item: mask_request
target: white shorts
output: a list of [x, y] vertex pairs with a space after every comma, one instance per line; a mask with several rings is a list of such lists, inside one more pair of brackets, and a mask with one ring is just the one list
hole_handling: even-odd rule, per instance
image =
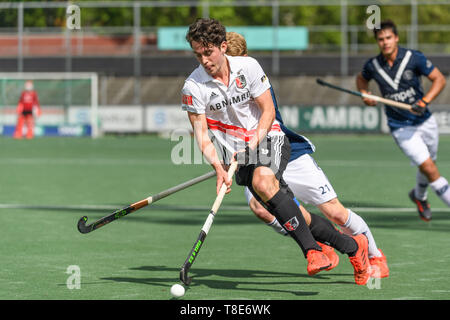
[[431, 157], [432, 160], [436, 160], [438, 147], [439, 138], [438, 125], [434, 116], [431, 117], [421, 124], [417, 126], [408, 126], [397, 129], [391, 133], [396, 143], [407, 157], [411, 160], [411, 164], [417, 166], [421, 165], [426, 160]]
[[[297, 199], [304, 203], [315, 205], [319, 205], [337, 197], [337, 196], [330, 182], [322, 170], [315, 161], [309, 154], [305, 154], [294, 160], [289, 162], [283, 174], [283, 178], [294, 194]], [[249, 204], [253, 196], [247, 187], [245, 189], [245, 195]]]

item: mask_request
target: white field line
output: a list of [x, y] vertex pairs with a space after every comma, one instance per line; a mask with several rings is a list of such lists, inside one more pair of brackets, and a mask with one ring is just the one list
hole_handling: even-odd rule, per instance
[[[406, 167], [410, 166], [409, 162], [405, 157], [405, 160], [346, 160], [317, 160], [318, 164], [323, 166], [336, 167], [382, 167], [380, 168], [389, 167]], [[450, 163], [444, 162], [438, 162], [438, 167], [450, 167]]]
[[108, 210], [121, 209], [115, 206], [109, 205], [38, 205], [16, 204], [0, 204], [0, 209], [41, 209], [46, 210], [44, 209], [53, 210], [79, 210]]
[[101, 165], [146, 165], [167, 164], [171, 159], [163, 160], [141, 159], [123, 159], [101, 158], [95, 158], [93, 159], [87, 158], [24, 158], [0, 158], [0, 164], [11, 165], [94, 165], [92, 166]]
[[[8, 158], [2, 157], [0, 160], [0, 165], [4, 164], [7, 165], [91, 165], [95, 166], [100, 165], [151, 165], [166, 164], [171, 162], [171, 158], [157, 160], [147, 159], [124, 159], [102, 158], [65, 158], [67, 157], [49, 158], [42, 157], [36, 158]], [[400, 167], [408, 167], [409, 163], [407, 159], [403, 160], [324, 160], [317, 159], [319, 166], [330, 167], [367, 167], [371, 168]], [[438, 162], [438, 167], [450, 167], [450, 163], [444, 162]]]
[[[87, 205], [83, 204], [79, 205], [37, 205], [15, 204], [10, 204], [0, 203], [0, 209], [20, 209], [65, 210], [109, 210], [111, 211], [119, 209], [126, 206], [102, 205]], [[392, 207], [393, 208], [385, 207], [381, 208], [371, 207], [351, 207], [352, 210], [358, 212], [416, 212], [417, 208], [413, 207], [406, 208]], [[153, 204], [149, 207], [155, 207], [155, 209], [175, 210], [193, 210], [206, 211], [210, 210], [210, 207], [204, 206], [188, 206], [166, 205]], [[226, 206], [221, 206], [221, 210], [232, 211], [246, 211], [250, 210], [248, 206], [232, 206], [234, 205]], [[433, 211], [446, 212], [450, 212], [450, 208], [439, 208], [433, 207]]]

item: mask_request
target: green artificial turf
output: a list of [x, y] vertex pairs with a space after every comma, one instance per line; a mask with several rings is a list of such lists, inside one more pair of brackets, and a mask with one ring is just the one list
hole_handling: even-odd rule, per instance
[[[0, 138], [0, 209], [1, 239], [0, 299], [61, 299], [168, 300], [170, 285], [179, 282], [179, 271], [198, 235], [216, 195], [214, 178], [173, 195], [88, 234], [80, 234], [75, 226], [79, 218], [86, 214], [91, 222], [122, 207], [212, 170], [207, 164], [173, 164], [171, 153], [178, 142], [151, 136], [132, 136], [127, 137], [105, 137], [97, 139], [39, 138], [29, 141]], [[314, 157], [327, 175], [343, 203], [363, 217], [369, 225], [377, 243], [387, 256], [390, 269], [390, 277], [379, 281], [372, 280], [367, 287], [354, 285], [353, 270], [346, 256], [340, 254], [340, 264], [334, 270], [311, 277], [306, 274], [306, 260], [293, 240], [279, 235], [256, 219], [246, 206], [243, 188], [234, 184], [231, 193], [226, 196], [201, 251], [190, 272], [194, 278], [183, 299], [198, 300], [260, 299], [265, 300], [348, 299], [450, 299], [450, 238], [450, 211], [430, 189], [429, 198], [433, 211], [433, 220], [428, 223], [421, 221], [406, 194], [415, 184], [415, 169], [397, 147], [390, 136], [324, 135], [309, 135], [317, 150]], [[450, 136], [441, 136], [438, 166], [443, 175], [450, 179]], [[77, 266], [80, 271], [80, 289], [70, 289], [69, 266]], [[311, 212], [320, 213], [315, 207], [306, 206]]]

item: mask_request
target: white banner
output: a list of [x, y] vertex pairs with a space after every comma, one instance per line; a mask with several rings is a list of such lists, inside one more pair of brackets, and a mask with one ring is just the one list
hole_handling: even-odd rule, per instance
[[[126, 105], [122, 106], [98, 106], [99, 130], [108, 133], [130, 133], [153, 132], [170, 132], [177, 129], [185, 130], [191, 133], [192, 129], [187, 114], [179, 105], [150, 105], [145, 107], [139, 106]], [[36, 124], [42, 126], [67, 124], [72, 125], [91, 125], [91, 106], [69, 107], [66, 115], [64, 107], [57, 106], [50, 107], [42, 107], [42, 115], [36, 119]], [[280, 111], [284, 117], [286, 125], [290, 128], [302, 132], [314, 123], [310, 121], [324, 118], [315, 118], [309, 107], [283, 106]], [[447, 105], [432, 105], [431, 109], [438, 122], [440, 134], [450, 134], [450, 110]], [[0, 125], [15, 125], [17, 120], [16, 107], [9, 106], [0, 109]], [[386, 116], [381, 108], [380, 131], [384, 133], [389, 133]], [[342, 115], [338, 109], [333, 109], [334, 113], [329, 116], [333, 123], [341, 119]], [[364, 115], [361, 112], [357, 113], [353, 112], [348, 114], [350, 123], [355, 124], [360, 117], [355, 118], [354, 115]], [[309, 115], [306, 120], [305, 115]]]
[[[41, 108], [42, 113], [40, 117], [36, 117], [36, 125], [58, 125], [64, 123], [65, 119], [64, 108], [59, 106], [48, 106]], [[5, 107], [0, 109], [0, 124], [7, 125], [15, 125], [17, 121], [16, 107]]]
[[191, 125], [188, 119], [187, 112], [182, 110], [180, 105], [154, 105], [146, 107], [146, 126], [145, 131], [150, 132], [171, 131], [177, 129], [185, 129], [189, 131], [193, 131]]
[[104, 132], [136, 133], [144, 131], [143, 118], [144, 120], [143, 112], [143, 108], [140, 106], [100, 106], [98, 112], [99, 119], [100, 125], [100, 130]]
[[71, 124], [83, 124], [81, 125], [87, 124], [91, 124], [91, 107], [89, 106], [81, 106], [79, 107], [69, 107], [68, 110], [68, 123]]

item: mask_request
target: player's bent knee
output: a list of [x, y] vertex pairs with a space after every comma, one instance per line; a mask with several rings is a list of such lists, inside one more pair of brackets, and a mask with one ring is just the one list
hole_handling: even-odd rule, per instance
[[427, 160], [420, 165], [419, 166], [420, 171], [427, 177], [430, 182], [437, 180], [440, 176], [440, 174], [438, 169], [434, 161], [430, 158], [427, 159]]
[[279, 188], [278, 180], [275, 177], [271, 169], [264, 167], [258, 167], [255, 171], [252, 181], [252, 186], [255, 192], [260, 196], [263, 201], [266, 201], [270, 199], [275, 195]]

